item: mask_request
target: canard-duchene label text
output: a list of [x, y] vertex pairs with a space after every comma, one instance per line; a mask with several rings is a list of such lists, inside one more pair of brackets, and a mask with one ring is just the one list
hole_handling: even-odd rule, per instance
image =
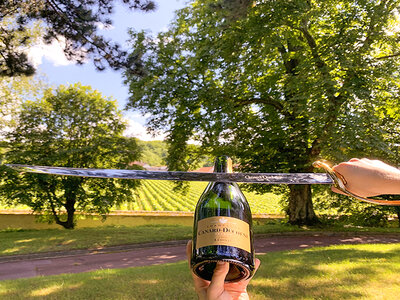
[[250, 239], [250, 229], [249, 224], [239, 219], [230, 217], [212, 217], [200, 220], [198, 223], [197, 234], [196, 248], [199, 248], [214, 245], [221, 245], [237, 247], [246, 251], [251, 252]]

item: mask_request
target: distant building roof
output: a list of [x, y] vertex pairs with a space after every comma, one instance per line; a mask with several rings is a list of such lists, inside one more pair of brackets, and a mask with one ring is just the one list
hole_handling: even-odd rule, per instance
[[193, 171], [194, 172], [202, 172], [209, 173], [213, 172], [214, 168], [215, 167], [202, 167]]
[[150, 167], [145, 167], [147, 170], [152, 171], [168, 171], [168, 170], [167, 166], [148, 166]]
[[133, 164], [141, 166], [147, 165], [148, 164], [138, 161], [133, 161], [135, 162], [131, 162], [130, 165], [134, 165]]
[[156, 171], [168, 171], [167, 166], [151, 166], [148, 164], [143, 162], [137, 161], [133, 161], [135, 162], [131, 162], [130, 165], [137, 165], [142, 167], [147, 170]]

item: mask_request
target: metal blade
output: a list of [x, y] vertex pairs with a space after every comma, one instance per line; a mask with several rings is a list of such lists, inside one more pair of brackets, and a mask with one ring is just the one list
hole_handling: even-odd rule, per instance
[[203, 181], [226, 182], [258, 183], [269, 184], [334, 184], [332, 179], [327, 173], [212, 173], [192, 172], [170, 171], [156, 171], [134, 170], [104, 169], [94, 169], [76, 168], [58, 167], [38, 166], [11, 164], [6, 165], [20, 172], [29, 172], [33, 173], [57, 175], [103, 178], [134, 179], [166, 180], [181, 181]]

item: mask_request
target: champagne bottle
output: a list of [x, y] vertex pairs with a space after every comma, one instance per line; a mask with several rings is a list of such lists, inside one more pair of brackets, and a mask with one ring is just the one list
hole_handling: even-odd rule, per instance
[[[206, 280], [211, 280], [217, 261], [225, 261], [230, 263], [229, 272], [224, 280], [227, 282], [237, 282], [251, 277], [254, 272], [254, 253], [252, 227], [252, 218], [250, 208], [248, 202], [236, 183], [210, 182], [201, 196], [197, 204], [194, 217], [194, 231], [193, 236], [191, 265], [194, 273], [198, 276]], [[232, 172], [232, 162], [230, 158], [226, 156], [221, 156], [216, 158], [214, 172]]]

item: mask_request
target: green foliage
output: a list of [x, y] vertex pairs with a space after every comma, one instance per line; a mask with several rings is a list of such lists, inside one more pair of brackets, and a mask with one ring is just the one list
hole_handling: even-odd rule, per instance
[[[139, 147], [140, 145], [142, 155], [141, 157], [141, 161], [146, 163], [152, 166], [166, 166], [166, 161], [168, 154], [168, 144], [164, 141], [147, 141], [137, 140]], [[203, 156], [196, 158], [196, 161], [189, 161], [193, 170], [197, 167], [209, 166], [213, 166], [213, 159], [208, 156], [203, 155]], [[195, 145], [189, 145], [195, 152], [199, 147]]]
[[[354, 156], [374, 156], [389, 157], [390, 146], [387, 140], [388, 127], [382, 126], [382, 113], [394, 114], [398, 106], [399, 64], [399, 31], [396, 29], [399, 1], [356, 1], [352, 0], [334, 1], [259, 1], [250, 6], [250, 1], [218, 1], [198, 0], [179, 11], [175, 21], [167, 32], [163, 32], [154, 37], [144, 32], [131, 32], [133, 48], [132, 57], [142, 59], [135, 74], [125, 73], [131, 95], [127, 107], [149, 114], [148, 125], [154, 130], [162, 128], [168, 135], [169, 152], [166, 163], [175, 170], [189, 169], [188, 157], [209, 153], [213, 155], [228, 154], [235, 157], [243, 172], [312, 172], [311, 163], [321, 156], [333, 160], [346, 160]], [[289, 187], [288, 213], [292, 224], [311, 223], [315, 221], [309, 187]], [[187, 145], [189, 139], [197, 140], [202, 146], [197, 152], [191, 152]], [[260, 192], [270, 191], [273, 187], [259, 184], [256, 189]]]
[[[388, 225], [391, 218], [399, 216], [400, 211], [399, 207], [393, 206], [379, 206], [359, 201], [347, 196], [332, 193], [328, 187], [316, 186], [312, 189], [317, 195], [314, 199], [315, 208], [323, 215], [323, 222], [328, 224], [332, 223], [352, 225], [357, 226], [361, 226], [384, 227]], [[398, 195], [382, 195], [383, 199], [390, 200], [398, 199]], [[398, 226], [400, 226], [400, 218], [397, 222]]]
[[167, 155], [167, 147], [164, 141], [144, 141], [138, 140], [137, 142], [139, 147], [141, 148], [141, 154], [142, 152], [141, 161], [142, 161], [150, 165], [151, 166], [161, 166], [165, 165], [165, 158]]
[[[98, 70], [103, 70], [107, 62], [112, 69], [128, 68], [136, 62], [132, 59], [127, 61], [126, 52], [122, 51], [119, 45], [115, 44], [98, 34], [100, 24], [107, 26], [113, 25], [109, 15], [113, 12], [115, 0], [84, 1], [44, 0], [31, 1], [27, 0], [7, 0], [0, 2], [1, 29], [0, 38], [0, 76], [31, 75], [35, 72], [34, 66], [28, 61], [25, 51], [31, 42], [31, 37], [28, 32], [32, 21], [43, 21], [43, 42], [48, 43], [65, 38], [64, 51], [67, 57], [81, 63], [88, 57], [92, 57], [94, 63]], [[123, 3], [130, 9], [138, 9], [144, 11], [149, 11], [155, 8], [154, 2], [150, 0], [124, 0]], [[3, 18], [14, 18], [14, 23], [5, 24]]]
[[10, 3], [10, 1], [2, 1], [0, 4], [1, 13], [0, 24], [1, 32], [0, 36], [1, 38], [0, 51], [1, 55], [0, 62], [0, 76], [9, 76], [14, 75], [19, 76], [23, 75], [28, 76], [33, 74], [35, 68], [28, 61], [26, 49], [39, 42], [44, 33], [43, 27], [41, 21], [35, 21], [25, 25], [22, 29], [18, 22], [19, 20], [17, 11], [12, 6], [16, 6], [17, 2]]
[[[139, 158], [139, 153], [135, 138], [123, 138], [122, 134], [126, 126], [120, 113], [117, 109], [115, 101], [106, 99], [98, 92], [88, 87], [78, 84], [71, 86], [61, 86], [56, 90], [47, 90], [43, 98], [37, 101], [26, 101], [22, 106], [18, 120], [18, 127], [6, 135], [7, 151], [4, 155], [4, 162], [11, 163], [87, 168], [114, 168], [125, 169], [129, 168], [129, 163]], [[124, 201], [132, 201], [134, 197], [134, 188], [138, 185], [138, 181], [107, 179], [98, 179], [79, 177], [70, 177], [29, 174], [20, 174], [15, 171], [2, 167], [2, 175], [3, 181], [0, 187], [0, 195], [4, 197], [6, 202], [25, 204], [32, 208], [35, 212], [48, 213], [56, 223], [67, 228], [74, 228], [74, 210], [97, 213], [105, 216], [113, 204]]]
[[10, 128], [16, 125], [17, 115], [18, 110], [23, 101], [37, 99], [44, 90], [48, 87], [44, 79], [38, 76], [34, 77], [20, 76], [14, 77], [0, 77], [0, 105], [1, 109], [0, 114], [0, 135], [2, 135], [5, 130], [10, 130]]
[[[37, 77], [20, 76], [10, 77], [0, 75], [0, 135], [11, 126], [15, 125], [16, 113], [21, 103], [25, 100], [31, 99], [36, 99], [46, 86], [45, 80], [41, 77], [37, 76]], [[11, 48], [20, 47], [21, 45], [19, 41], [25, 38], [24, 46], [29, 47], [39, 42], [40, 38], [43, 34], [43, 31], [40, 22], [34, 22], [26, 26], [24, 32], [15, 32], [12, 38], [17, 45], [10, 46]], [[17, 26], [17, 21], [15, 16], [6, 16], [0, 20], [0, 27], [2, 30], [1, 37], [7, 28], [16, 30]], [[2, 48], [5, 44], [0, 44], [0, 53], [2, 54]], [[2, 43], [6, 43], [3, 39]], [[3, 56], [0, 61], [5, 58]], [[31, 71], [27, 71], [28, 75]]]

